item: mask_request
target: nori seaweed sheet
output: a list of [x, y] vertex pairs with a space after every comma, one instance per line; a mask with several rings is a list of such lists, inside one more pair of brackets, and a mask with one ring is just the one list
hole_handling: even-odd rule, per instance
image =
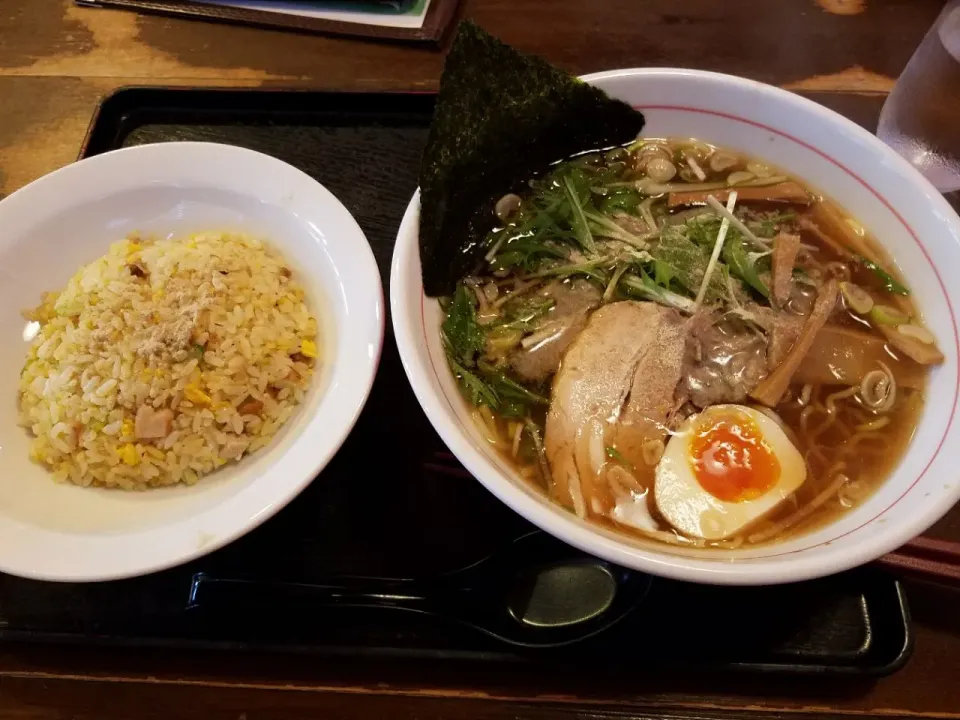
[[588, 150], [622, 145], [636, 138], [645, 121], [638, 111], [536, 57], [524, 55], [467, 21], [459, 26], [443, 72], [435, 112], [421, 164], [420, 254], [425, 292], [431, 296], [451, 295], [458, 280], [476, 268], [482, 254], [482, 241], [494, 223], [493, 207], [497, 199], [547, 168], [551, 163]]

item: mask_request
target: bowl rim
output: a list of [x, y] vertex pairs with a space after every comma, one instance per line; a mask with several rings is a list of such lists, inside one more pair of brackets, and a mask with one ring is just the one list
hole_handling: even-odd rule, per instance
[[[62, 582], [95, 582], [137, 577], [174, 567], [212, 552], [236, 540], [274, 516], [313, 482], [344, 443], [357, 421], [371, 391], [381, 357], [386, 327], [384, 286], [372, 249], [356, 219], [330, 190], [302, 170], [271, 155], [235, 145], [209, 142], [162, 142], [122, 148], [82, 159], [46, 174], [0, 200], [0, 218], [8, 211], [22, 213], [35, 197], [87, 181], [89, 177], [104, 173], [125, 178], [141, 188], [179, 186], [217, 189], [216, 173], [205, 170], [240, 161], [273, 178], [282, 178], [316, 204], [325, 206], [330, 226], [339, 226], [350, 241], [337, 243], [356, 261], [350, 312], [359, 317], [349, 333], [339, 326], [335, 339], [335, 353], [346, 344], [355, 346], [354, 354], [364, 359], [350, 368], [350, 382], [337, 382], [336, 426], [318, 427], [319, 404], [294, 436], [289, 439], [289, 446], [240, 492], [227, 495], [218, 504], [184, 518], [178, 516], [146, 530], [132, 530], [110, 539], [127, 544], [126, 552], [117, 553], [101, 566], [92, 561], [81, 567], [66, 567], [61, 561], [44, 568], [23, 566], [22, 561], [0, 560], [0, 571], [29, 579]], [[130, 545], [161, 543], [163, 534], [176, 530], [181, 540], [140, 563]], [[265, 491], [245, 493], [263, 482], [288, 455], [294, 471]], [[325, 377], [320, 404], [332, 390], [336, 379], [348, 369], [333, 362]], [[137, 168], [158, 168], [163, 164], [162, 174], [168, 175], [167, 164], [177, 168], [171, 171], [179, 180], [171, 183], [144, 176]], [[75, 542], [79, 536], [45, 528], [37, 531], [59, 538], [58, 542]], [[23, 222], [23, 231], [46, 220], [45, 216]], [[93, 544], [111, 540], [81, 535], [81, 542]], [[121, 185], [103, 193], [106, 197], [132, 187]], [[204, 520], [212, 520], [217, 530], [212, 534], [204, 528]], [[189, 534], [206, 538], [203, 542], [183, 542]], [[274, 206], [295, 216], [296, 212], [279, 201]], [[330, 307], [328, 311], [340, 326], [344, 319]], [[229, 503], [229, 521], [220, 517]], [[308, 459], [292, 456], [300, 454], [305, 447]], [[64, 204], [59, 211], [67, 211], [72, 205]], [[368, 304], [355, 302], [362, 297]], [[324, 234], [322, 224], [316, 230]]]
[[[799, 581], [839, 572], [864, 564], [892, 551], [936, 522], [960, 499], [960, 484], [911, 518], [852, 548], [817, 544], [822, 550], [802, 557], [786, 558], [796, 552], [756, 558], [740, 563], [661, 552], [651, 546], [639, 547], [622, 542], [552, 506], [504, 476], [491, 459], [473, 447], [459, 423], [447, 423], [446, 414], [456, 415], [442, 388], [437, 392], [416, 354], [427, 338], [416, 336], [423, 327], [424, 297], [421, 280], [404, 278], [410, 265], [420, 263], [416, 229], [419, 225], [419, 189], [411, 200], [398, 233], [391, 270], [391, 304], [394, 329], [402, 362], [416, 395], [434, 428], [458, 459], [492, 493], [520, 515], [547, 532], [584, 551], [625, 566], [675, 579], [714, 584], [747, 585], [772, 584]], [[934, 209], [940, 212], [960, 235], [960, 219], [939, 192], [912, 166], [872, 134], [833, 110], [786, 90], [749, 79], [716, 72], [667, 67], [615, 69], [581, 76], [582, 81], [593, 82], [626, 78], [695, 78], [764, 94], [813, 114], [882, 153], [909, 184], [916, 185]], [[793, 138], [850, 174], [881, 200], [902, 221], [898, 211], [859, 176], [809, 143]], [[420, 293], [421, 329], [408, 321], [403, 308], [415, 301], [413, 284]], [[927, 250], [905, 220], [902, 224], [914, 236], [922, 252]], [[940, 443], [941, 449], [953, 422], [952, 415]], [[658, 106], [638, 106], [642, 109], [654, 109]], [[759, 128], [774, 129], [757, 122]], [[855, 533], [861, 526], [842, 535]]]

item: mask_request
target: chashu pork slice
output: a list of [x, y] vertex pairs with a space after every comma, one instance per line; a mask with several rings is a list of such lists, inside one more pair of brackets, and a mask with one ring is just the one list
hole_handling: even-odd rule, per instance
[[551, 491], [557, 501], [581, 515], [607, 512], [612, 501], [605, 474], [608, 463], [607, 448], [612, 446], [639, 474], [648, 469], [651, 477], [653, 468], [646, 468], [644, 446], [664, 439], [682, 369], [688, 322], [677, 311], [649, 302], [626, 301], [611, 304], [597, 310], [568, 350], [555, 378], [545, 432], [545, 449], [551, 472]]

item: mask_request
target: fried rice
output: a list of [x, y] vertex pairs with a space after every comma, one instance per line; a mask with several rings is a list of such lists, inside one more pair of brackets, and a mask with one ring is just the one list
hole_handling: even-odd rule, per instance
[[310, 388], [320, 353], [317, 322], [292, 271], [280, 255], [257, 239], [242, 234], [204, 233], [171, 240], [150, 241], [133, 236], [112, 245], [106, 255], [78, 270], [62, 292], [45, 294], [39, 307], [24, 314], [36, 332], [19, 382], [19, 422], [32, 433], [31, 458], [49, 469], [58, 481], [131, 490], [199, 481], [203, 475], [264, 448], [292, 416]]

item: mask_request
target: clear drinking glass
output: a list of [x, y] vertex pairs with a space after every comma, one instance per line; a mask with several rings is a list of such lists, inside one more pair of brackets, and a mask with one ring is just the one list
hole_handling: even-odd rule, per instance
[[877, 135], [909, 161], [943, 193], [960, 192], [960, 0], [950, 0], [908, 63], [884, 105], [880, 117]]

